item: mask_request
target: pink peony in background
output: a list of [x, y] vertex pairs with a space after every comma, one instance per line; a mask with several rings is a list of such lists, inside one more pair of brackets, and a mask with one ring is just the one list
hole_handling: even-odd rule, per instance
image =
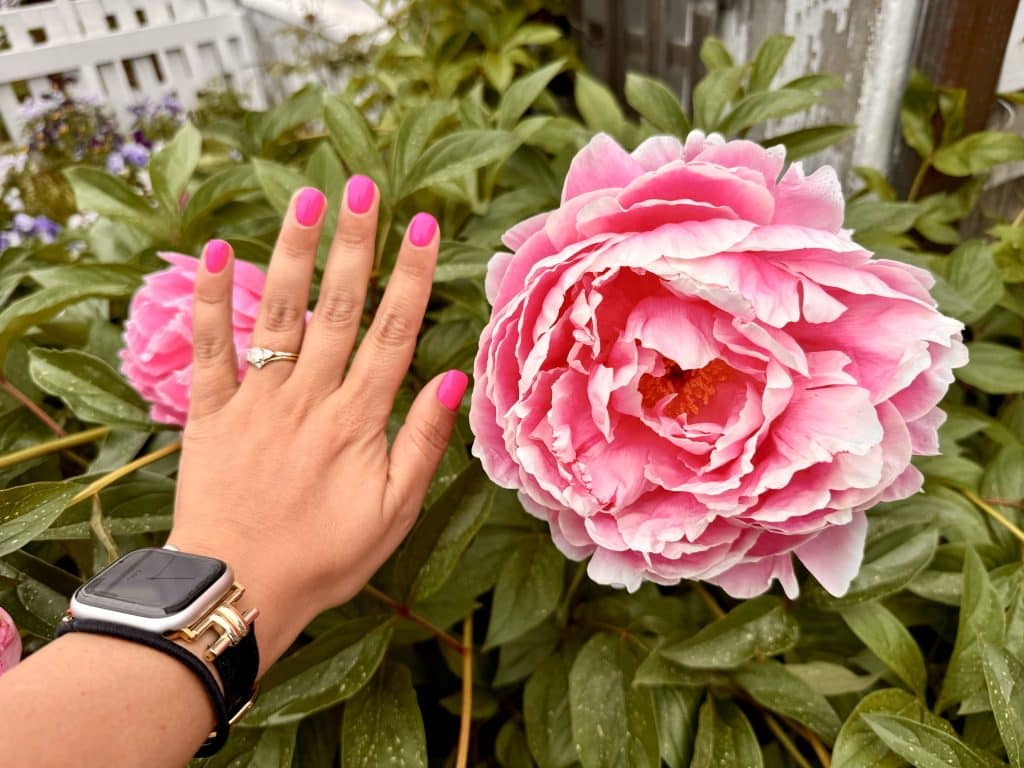
[[0, 607], [0, 674], [10, 670], [20, 661], [22, 649], [21, 637], [11, 617], [4, 609]]
[[777, 578], [791, 597], [798, 593], [793, 554], [831, 594], [843, 595], [861, 565], [866, 529], [865, 511], [880, 501], [901, 499], [921, 489], [922, 477], [910, 464], [912, 455], [938, 453], [937, 430], [946, 417], [936, 406], [966, 358], [960, 323], [935, 311], [929, 272], [900, 263], [873, 258], [843, 230], [843, 197], [834, 170], [825, 166], [807, 177], [797, 163], [783, 173], [784, 150], [692, 132], [684, 144], [672, 137], [654, 137], [629, 154], [605, 134], [596, 136], [572, 161], [559, 208], [521, 222], [502, 239], [512, 253], [496, 253], [489, 266], [486, 286], [493, 314], [480, 339], [471, 412], [475, 453], [494, 482], [517, 491], [526, 510], [548, 522], [556, 545], [571, 559], [591, 557], [587, 572], [598, 582], [636, 590], [645, 579], [662, 584], [701, 578], [739, 598], [763, 593]]
[[[155, 421], [183, 425], [188, 411], [193, 346], [192, 339], [192, 311], [195, 277], [200, 263], [198, 259], [183, 254], [166, 252], [159, 255], [172, 266], [164, 270], [146, 275], [143, 286], [132, 299], [129, 318], [125, 324], [124, 347], [121, 351], [122, 372], [137, 391], [152, 404], [151, 416]], [[233, 321], [235, 344], [240, 356], [240, 373], [244, 354], [254, 327], [265, 280], [264, 272], [248, 262], [236, 260], [234, 264]]]

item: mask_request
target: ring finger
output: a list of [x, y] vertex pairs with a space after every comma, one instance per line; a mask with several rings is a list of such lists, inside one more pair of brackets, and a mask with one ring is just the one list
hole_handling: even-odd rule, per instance
[[[309, 186], [297, 191], [291, 201], [269, 265], [264, 291], [250, 346], [266, 348], [278, 352], [299, 353], [302, 342], [312, 274], [323, 221], [326, 201], [322, 192]], [[250, 371], [243, 383], [243, 387], [278, 385], [288, 377], [294, 365], [291, 361], [274, 361], [258, 371]]]

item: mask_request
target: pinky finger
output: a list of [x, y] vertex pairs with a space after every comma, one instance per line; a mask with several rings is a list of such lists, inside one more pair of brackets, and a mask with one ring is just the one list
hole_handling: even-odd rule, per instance
[[230, 244], [222, 240], [211, 240], [205, 247], [196, 279], [193, 309], [193, 361], [189, 418], [195, 418], [220, 409], [232, 396], [238, 388], [238, 360], [233, 338], [232, 313], [233, 261]]
[[417, 396], [400, 431], [396, 437], [391, 451], [386, 500], [386, 510], [400, 517], [405, 513], [414, 514], [421, 506], [433, 476], [445, 452], [457, 415], [459, 406], [468, 384], [468, 377], [462, 371], [452, 370], [430, 381]]

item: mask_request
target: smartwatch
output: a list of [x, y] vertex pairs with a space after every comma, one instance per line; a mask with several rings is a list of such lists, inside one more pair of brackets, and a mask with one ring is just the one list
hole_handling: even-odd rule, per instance
[[[213, 704], [217, 725], [197, 756], [211, 755], [225, 742], [229, 726], [241, 718], [251, 708], [256, 692], [255, 682], [259, 666], [259, 656], [253, 624], [259, 609], [240, 610], [237, 605], [245, 589], [235, 581], [229, 564], [213, 558], [186, 553], [169, 547], [140, 549], [124, 555], [75, 591], [67, 613], [58, 626], [57, 636], [74, 631], [111, 635], [137, 642], [169, 654], [190, 668], [201, 680]], [[219, 685], [199, 656], [212, 663], [220, 678]]]

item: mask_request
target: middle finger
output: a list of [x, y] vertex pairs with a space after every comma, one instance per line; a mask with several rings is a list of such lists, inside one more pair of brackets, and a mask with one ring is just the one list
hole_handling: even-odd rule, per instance
[[[264, 291], [250, 346], [267, 348], [279, 352], [298, 353], [302, 344], [313, 269], [324, 217], [325, 197], [319, 190], [307, 186], [297, 191], [293, 196], [270, 262]], [[279, 386], [289, 375], [295, 363], [288, 361], [273, 361], [260, 370], [250, 370], [243, 383], [243, 388]]]

